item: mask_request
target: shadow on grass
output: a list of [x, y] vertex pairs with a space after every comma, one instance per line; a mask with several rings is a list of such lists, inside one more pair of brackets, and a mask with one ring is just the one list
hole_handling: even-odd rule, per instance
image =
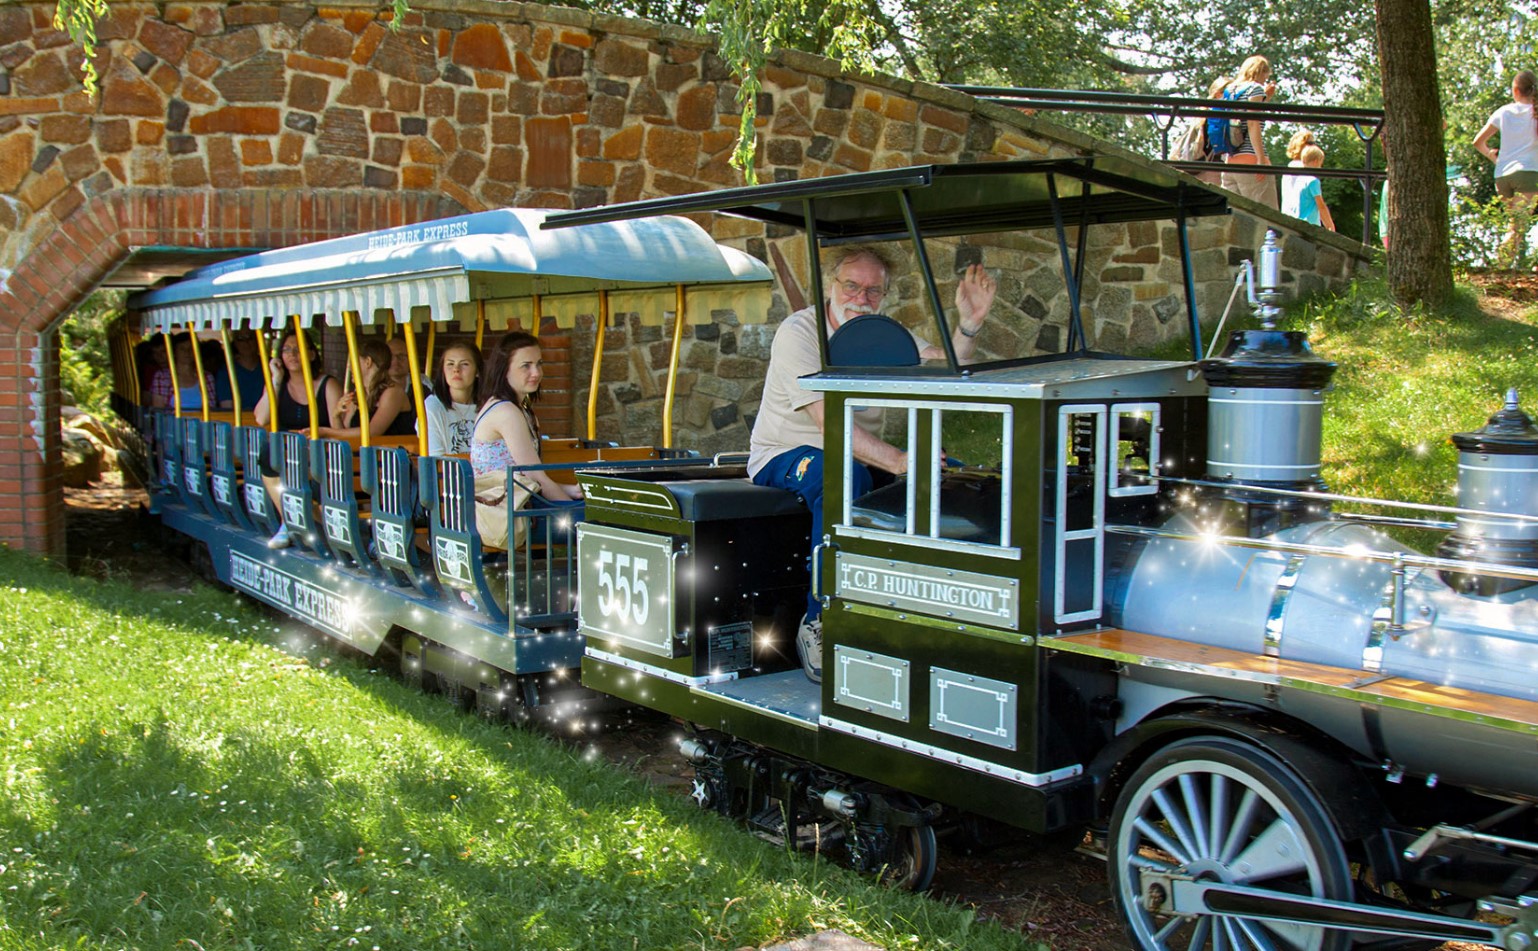
[[[112, 716], [85, 699], [69, 726], [80, 742], [50, 742], [37, 777], [47, 809], [0, 796], [6, 838], [27, 844], [27, 855], [11, 857], [8, 878], [22, 887], [0, 900], [12, 922], [28, 921], [51, 936], [121, 940], [140, 947], [171, 947], [190, 937], [204, 947], [308, 948], [357, 946], [599, 948], [736, 946], [802, 933], [830, 922], [876, 937], [901, 935], [910, 920], [934, 920], [921, 931], [937, 946], [1013, 947], [1022, 939], [971, 924], [967, 913], [886, 892], [819, 862], [796, 862], [730, 824], [546, 738], [483, 723], [357, 664], [341, 663], [329, 670], [363, 695], [332, 706], [355, 721], [317, 730], [316, 715], [218, 718], [187, 721], [152, 698]], [[212, 632], [184, 617], [234, 611], [235, 595], [205, 587], [175, 599], [148, 597], [118, 582], [77, 579], [25, 556], [2, 552], [0, 582], [72, 600], [86, 608], [178, 628], [193, 637], [278, 646], [247, 623]], [[370, 771], [348, 766], [357, 755], [373, 759]], [[260, 682], [240, 688], [245, 693], [269, 689]], [[223, 703], [253, 702], [238, 692]]]

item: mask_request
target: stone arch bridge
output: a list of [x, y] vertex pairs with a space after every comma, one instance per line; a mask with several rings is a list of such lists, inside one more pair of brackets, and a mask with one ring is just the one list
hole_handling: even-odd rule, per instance
[[[739, 120], [736, 86], [708, 37], [677, 28], [533, 4], [482, 0], [419, 0], [396, 32], [376, 0], [115, 3], [99, 26], [101, 94], [92, 100], [81, 89], [82, 52], [50, 24], [55, 3], [22, 0], [0, 6], [0, 544], [59, 555], [63, 548], [58, 322], [96, 287], [144, 285], [220, 256], [508, 205], [572, 208], [741, 184], [727, 162]], [[787, 51], [769, 65], [759, 100], [760, 180], [779, 180], [908, 165], [1120, 151], [1038, 118], [982, 103], [944, 88], [882, 77], [845, 77], [829, 59]], [[768, 326], [691, 327], [685, 370], [696, 385], [679, 419], [677, 444], [707, 449], [745, 447], [773, 322], [800, 291], [778, 290]], [[1171, 236], [1154, 225], [1136, 225], [1093, 250], [1089, 281], [1122, 287], [1093, 317], [1101, 334], [1124, 335], [1179, 287], [1160, 266]], [[634, 325], [609, 334], [600, 404], [608, 427], [656, 417], [657, 329]], [[1231, 264], [1256, 246], [1265, 211], [1239, 202], [1235, 216], [1193, 229], [1203, 311], [1219, 308], [1231, 282]], [[1338, 283], [1364, 261], [1363, 248], [1350, 241], [1277, 218], [1290, 230], [1286, 263], [1304, 290]], [[767, 256], [761, 228], [718, 218], [715, 236]], [[782, 282], [805, 284], [798, 263], [781, 267]], [[571, 386], [568, 399], [585, 407], [584, 385]], [[578, 332], [574, 362], [586, 358]]]

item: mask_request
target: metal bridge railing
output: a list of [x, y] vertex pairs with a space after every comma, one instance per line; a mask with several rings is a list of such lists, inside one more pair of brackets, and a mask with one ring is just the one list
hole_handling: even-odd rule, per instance
[[1177, 162], [1169, 160], [1170, 131], [1181, 119], [1244, 116], [1264, 121], [1300, 123], [1314, 125], [1343, 125], [1351, 127], [1364, 145], [1365, 156], [1363, 169], [1307, 169], [1270, 165], [1244, 166], [1245, 173], [1282, 175], [1306, 174], [1321, 178], [1353, 178], [1360, 181], [1363, 192], [1363, 244], [1372, 244], [1374, 220], [1373, 186], [1386, 178], [1386, 171], [1373, 168], [1374, 146], [1380, 134], [1384, 118], [1382, 110], [1346, 107], [1221, 100], [1216, 99], [1085, 90], [1064, 90], [966, 85], [952, 85], [948, 87], [987, 102], [1023, 110], [1053, 110], [1102, 114], [1146, 116], [1160, 129], [1161, 143], [1160, 160], [1177, 169], [1193, 174], [1221, 170], [1222, 164], [1203, 162]]

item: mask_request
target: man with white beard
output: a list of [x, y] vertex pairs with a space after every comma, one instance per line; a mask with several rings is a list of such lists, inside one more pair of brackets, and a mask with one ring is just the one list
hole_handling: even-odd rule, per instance
[[[773, 341], [760, 410], [753, 427], [748, 472], [755, 484], [787, 489], [799, 495], [812, 513], [812, 545], [822, 537], [824, 403], [822, 394], [799, 387], [798, 378], [821, 371], [815, 307], [809, 306], [784, 318]], [[890, 287], [890, 267], [880, 252], [867, 246], [840, 249], [824, 272], [828, 276], [825, 296], [829, 336], [847, 321], [863, 314], [878, 313]], [[967, 268], [956, 290], [957, 321], [951, 340], [958, 362], [969, 362], [996, 293], [995, 280], [977, 263]], [[873, 485], [869, 465], [902, 477], [908, 470], [907, 453], [880, 439], [881, 410], [869, 409], [856, 412], [852, 451], [858, 463], [852, 474], [854, 498], [866, 493]], [[812, 681], [821, 682], [821, 604], [809, 594], [807, 612], [798, 629], [797, 646], [804, 670]], [[944, 358], [944, 351], [915, 337], [922, 359]]]

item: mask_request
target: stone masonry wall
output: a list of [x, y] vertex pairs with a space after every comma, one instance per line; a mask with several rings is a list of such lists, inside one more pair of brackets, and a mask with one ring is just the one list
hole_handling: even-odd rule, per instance
[[[381, 3], [347, 0], [326, 3], [114, 2], [99, 28], [102, 93], [93, 101], [80, 90], [81, 52], [50, 25], [54, 3], [26, 0], [0, 5], [0, 542], [53, 552], [60, 549], [57, 352], [53, 325], [137, 247], [252, 248], [316, 239], [450, 214], [511, 205], [572, 208], [742, 184], [727, 162], [738, 121], [737, 88], [709, 39], [686, 30], [561, 8], [490, 0], [413, 0], [413, 11], [393, 33]], [[888, 78], [842, 76], [833, 61], [785, 52], [769, 67], [759, 100], [760, 178], [773, 181], [908, 165], [1121, 151], [1053, 124], [933, 86]], [[687, 330], [674, 442], [707, 450], [744, 448], [773, 325], [807, 289], [800, 239], [717, 218], [714, 234], [770, 261], [782, 276], [767, 314], [730, 314]], [[1168, 263], [1170, 229], [1135, 226], [1095, 237], [1086, 281], [1099, 296], [1090, 339], [1107, 343], [1163, 332], [1181, 288]], [[1287, 263], [1301, 292], [1338, 284], [1364, 261], [1360, 246], [1236, 200], [1236, 214], [1192, 228], [1203, 313], [1214, 313], [1228, 293], [1233, 263], [1251, 254], [1264, 224], [1286, 231]], [[600, 405], [603, 436], [656, 440], [669, 331], [622, 316], [608, 338]], [[995, 352], [1049, 344], [1066, 310], [1043, 276], [1045, 263], [1027, 244], [997, 252], [1010, 262], [999, 304], [1025, 316], [1027, 333], [982, 341]], [[592, 319], [580, 319], [572, 337], [571, 419], [584, 418]], [[956, 261], [977, 251], [957, 246]]]

